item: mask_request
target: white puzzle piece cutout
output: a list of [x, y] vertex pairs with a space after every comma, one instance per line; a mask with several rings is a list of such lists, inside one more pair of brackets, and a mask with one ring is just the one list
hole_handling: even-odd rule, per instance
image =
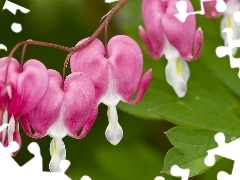
[[225, 11], [226, 9], [226, 5], [224, 1], [225, 0], [200, 0], [200, 4], [201, 8], [199, 11], [189, 12], [187, 12], [187, 4], [185, 0], [181, 0], [176, 3], [176, 7], [178, 11], [178, 12], [176, 15], [175, 13], [175, 17], [179, 19], [181, 22], [185, 22], [186, 18], [190, 15], [201, 14], [199, 15], [204, 15], [205, 13], [204, 7], [203, 3], [205, 2], [212, 1], [216, 1], [216, 6], [215, 6], [217, 11], [220, 12], [220, 13]]
[[228, 143], [225, 142], [225, 137], [223, 133], [217, 133], [214, 137], [214, 138], [218, 145], [219, 146], [215, 148], [207, 151], [208, 155], [206, 157], [204, 161], [207, 166], [213, 166], [215, 163], [215, 156], [217, 155], [234, 161], [232, 172], [233, 173], [229, 174], [223, 171], [220, 171], [217, 176], [217, 179], [220, 180], [239, 180], [240, 174], [240, 158], [239, 154], [240, 150], [240, 138], [234, 140]]
[[[224, 57], [228, 55], [229, 57], [230, 63], [230, 67], [233, 68], [239, 68], [240, 70], [240, 58], [235, 58], [233, 55], [233, 49], [236, 48], [240, 48], [240, 39], [233, 40], [233, 30], [230, 28], [226, 28], [221, 32], [226, 33], [227, 45], [228, 46], [218, 46], [216, 49], [216, 55], [220, 58]], [[238, 11], [234, 13], [234, 19], [236, 22], [240, 22], [240, 11]], [[240, 71], [239, 69], [238, 76], [240, 79]]]
[[[29, 152], [33, 154], [35, 156], [34, 157], [22, 166], [18, 166], [20, 165], [12, 158], [12, 153], [16, 152], [19, 148], [19, 145], [15, 141], [11, 142], [10, 142], [8, 146], [4, 147], [2, 143], [0, 143], [0, 180], [19, 179], [30, 180], [35, 179], [40, 180], [44, 179], [45, 180], [50, 180], [54, 179], [63, 180], [71, 180], [68, 176], [64, 174], [65, 172], [68, 168], [70, 164], [70, 162], [66, 160], [61, 162], [60, 165], [62, 171], [60, 172], [44, 172], [42, 169], [42, 157], [40, 152], [40, 148], [38, 144], [34, 142], [29, 144], [28, 148]], [[3, 124], [0, 128], [0, 132], [2, 132], [6, 127], [7, 129], [7, 124]]]
[[[181, 180], [188, 180], [190, 172], [190, 170], [188, 169], [183, 169], [178, 166], [178, 165], [174, 165], [172, 166], [170, 171], [172, 176], [177, 177], [181, 177]], [[157, 176], [154, 180], [165, 180], [165, 178], [161, 176]]]

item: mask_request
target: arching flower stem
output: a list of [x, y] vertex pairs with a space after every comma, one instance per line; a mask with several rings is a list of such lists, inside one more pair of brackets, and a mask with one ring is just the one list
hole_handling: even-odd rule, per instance
[[24, 45], [22, 56], [22, 60], [23, 58], [25, 53], [26, 47], [26, 45], [32, 45], [43, 46], [58, 49], [62, 51], [70, 52], [69, 53], [65, 60], [63, 70], [63, 78], [65, 75], [65, 69], [68, 63], [70, 58], [73, 53], [78, 51], [84, 48], [90, 44], [102, 31], [108, 24], [111, 19], [129, 0], [121, 0], [118, 4], [111, 9], [103, 18], [105, 18], [104, 20], [97, 29], [86, 41], [81, 44], [77, 46], [72, 47], [68, 47], [52, 43], [44, 42], [33, 40], [29, 40], [20, 42], [14, 46], [9, 55], [6, 62], [7, 64], [7, 68], [6, 72], [5, 81], [6, 83], [8, 69], [10, 60], [13, 56], [15, 52], [20, 46]]

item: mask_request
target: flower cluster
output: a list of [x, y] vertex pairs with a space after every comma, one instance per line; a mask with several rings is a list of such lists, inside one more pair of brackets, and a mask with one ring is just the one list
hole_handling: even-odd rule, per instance
[[40, 62], [36, 60], [32, 59], [28, 60], [23, 66], [19, 64], [17, 60], [13, 59], [1, 58], [0, 61], [0, 86], [1, 84], [0, 93], [0, 110], [2, 114], [1, 119], [1, 124], [8, 122], [8, 117], [10, 117], [8, 129], [3, 131], [0, 135], [0, 139], [5, 146], [6, 146], [13, 140], [21, 144], [21, 141], [19, 131], [19, 119], [22, 115], [27, 113], [33, 109], [45, 95], [47, 91], [48, 85], [48, 76], [46, 67]]
[[[121, 101], [130, 104], [136, 104], [141, 100], [147, 89], [152, 78], [152, 70], [148, 70], [145, 74], [142, 75], [143, 67], [143, 57], [142, 52], [139, 46], [134, 40], [127, 36], [123, 35], [118, 35], [111, 38], [108, 43], [104, 44], [94, 36], [81, 40], [72, 48], [63, 47], [64, 50], [70, 53], [66, 60], [70, 62], [71, 73], [66, 78], [55, 70], [46, 68], [39, 60], [32, 59], [20, 64], [10, 53], [9, 57], [0, 58], [0, 125], [9, 122], [8, 128], [0, 133], [0, 140], [6, 147], [11, 141], [15, 141], [21, 144], [21, 140], [19, 132], [19, 121], [27, 135], [33, 138], [41, 138], [48, 135], [52, 137], [50, 148], [51, 159], [50, 166], [50, 171], [60, 171], [59, 163], [66, 158], [66, 149], [62, 139], [68, 135], [74, 138], [79, 139], [84, 138], [88, 133], [96, 120], [98, 112], [98, 105], [101, 103], [105, 104], [108, 108], [107, 114], [109, 123], [104, 134], [111, 144], [116, 145], [120, 142], [123, 136], [123, 131], [118, 121], [117, 109], [116, 106]], [[165, 1], [167, 0], [143, 0], [142, 5], [142, 11], [145, 30], [141, 25], [139, 28], [140, 35], [150, 54], [153, 59], [158, 59], [164, 55], [168, 61], [165, 71], [167, 82], [172, 86], [178, 97], [184, 97], [187, 91], [187, 84], [190, 74], [187, 61], [192, 61], [199, 58], [203, 40], [203, 36], [201, 28], [196, 29], [196, 20], [194, 15], [190, 16], [183, 22], [176, 18], [178, 11], [176, 7], [177, 0]], [[102, 25], [99, 28], [94, 35], [101, 32], [107, 25], [112, 16], [128, 1], [123, 0], [106, 15]], [[187, 5], [187, 11], [192, 13], [193, 9], [190, 0], [185, 0]], [[108, 4], [118, 0], [105, 0]], [[21, 45], [31, 44], [29, 40]], [[86, 44], [83, 48], [79, 48], [82, 44]], [[41, 45], [45, 43], [34, 42]], [[50, 42], [48, 46], [53, 46]], [[213, 6], [210, 2], [209, 6]]]
[[[66, 150], [62, 139], [67, 135], [77, 139], [80, 139], [85, 137], [94, 123], [97, 116], [99, 103], [105, 103], [108, 107], [108, 116], [109, 124], [106, 130], [106, 137], [110, 143], [114, 145], [118, 144], [123, 136], [123, 131], [118, 122], [116, 106], [120, 100], [130, 104], [134, 104], [140, 101], [149, 85], [152, 77], [151, 69], [142, 76], [143, 64], [143, 56], [140, 48], [136, 42], [128, 36], [120, 35], [111, 38], [106, 48], [99, 39], [94, 39], [87, 47], [73, 54], [70, 60], [71, 73], [64, 80], [57, 71], [51, 69], [47, 69], [40, 61], [32, 59], [28, 60], [24, 65], [20, 65], [16, 59], [7, 57], [0, 59], [1, 64], [0, 69], [1, 77], [0, 82], [1, 86], [0, 93], [1, 96], [0, 101], [2, 115], [1, 124], [8, 121], [8, 116], [10, 118], [8, 130], [0, 134], [1, 141], [6, 145], [13, 140], [21, 143], [19, 132], [19, 122], [20, 122], [26, 134], [33, 138], [41, 138], [49, 134], [53, 139], [50, 145], [50, 151], [52, 158], [50, 164], [51, 171], [60, 171], [59, 162], [66, 158]], [[138, 91], [136, 99], [132, 100], [132, 96]], [[80, 44], [85, 41], [85, 39], [78, 43]]]
[[[166, 1], [164, 0], [143, 0], [142, 5], [142, 10], [143, 18], [145, 29], [140, 25], [139, 30], [140, 35], [148, 50], [152, 58], [157, 60], [164, 54], [168, 62], [165, 70], [167, 81], [173, 88], [178, 96], [179, 97], [184, 97], [186, 93], [187, 89], [187, 82], [190, 76], [190, 72], [187, 63], [184, 61], [191, 61], [197, 59], [199, 56], [202, 45], [203, 37], [201, 28], [196, 30], [196, 21], [195, 16], [188, 16], [185, 22], [182, 22], [174, 16], [178, 13], [176, 6], [177, 0]], [[194, 12], [191, 2], [188, 0], [186, 0], [187, 6], [187, 12]]]

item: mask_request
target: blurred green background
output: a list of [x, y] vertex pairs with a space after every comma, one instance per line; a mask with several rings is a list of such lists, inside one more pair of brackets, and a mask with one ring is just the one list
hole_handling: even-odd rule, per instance
[[[124, 136], [121, 142], [116, 146], [112, 146], [106, 139], [104, 134], [108, 123], [106, 113], [107, 109], [104, 105], [100, 105], [98, 118], [92, 129], [84, 139], [80, 140], [73, 139], [65, 136], [64, 140], [67, 151], [67, 159], [72, 162], [66, 173], [72, 180], [78, 179], [84, 175], [88, 175], [94, 180], [126, 180], [130, 179], [147, 180], [152, 180], [158, 175], [164, 176], [167, 180], [178, 179], [165, 174], [160, 174], [163, 167], [164, 156], [172, 146], [164, 133], [174, 125], [165, 121], [157, 116], [151, 109], [156, 108], [158, 104], [144, 103], [144, 99], [155, 98], [161, 98], [166, 93], [170, 94], [171, 100], [177, 98], [172, 89], [166, 84], [164, 70], [167, 61], [153, 61], [148, 54], [141, 41], [138, 34], [138, 26], [143, 24], [141, 16], [141, 0], [132, 0], [114, 17], [109, 25], [109, 38], [115, 35], [122, 34], [128, 35], [137, 41], [143, 50], [146, 63], [144, 67], [144, 73], [148, 68], [153, 68], [154, 78], [150, 86], [159, 88], [154, 97], [148, 91], [143, 100], [133, 108], [128, 105], [121, 103], [118, 110], [119, 120], [124, 132]], [[97, 28], [100, 24], [101, 17], [105, 15], [115, 3], [111, 4], [105, 4], [103, 0], [33, 0], [21, 1], [11, 1], [29, 9], [31, 13], [25, 14], [18, 11], [16, 15], [11, 14], [8, 10], [1, 11], [0, 18], [0, 43], [5, 44], [8, 48], [8, 53], [0, 49], [0, 57], [7, 56], [16, 43], [29, 39], [50, 42], [70, 47], [73, 46], [80, 40], [91, 35]], [[51, 48], [29, 45], [26, 52], [25, 59], [35, 58], [41, 61], [50, 69], [55, 69], [62, 73], [63, 63], [67, 53]], [[29, 138], [23, 132], [21, 132], [23, 144], [21, 151], [16, 157], [17, 162], [22, 165], [32, 157], [27, 150], [27, 146], [30, 142], [35, 141], [40, 145], [44, 163], [44, 170], [48, 171], [48, 164], [50, 160], [49, 145], [51, 140], [49, 136], [37, 140]], [[198, 27], [201, 26], [204, 32], [205, 37], [211, 37], [213, 43], [216, 43], [215, 38], [221, 43], [219, 28], [220, 19], [213, 20], [205, 19], [203, 16], [197, 15]], [[232, 161], [223, 159], [204, 174], [191, 178], [196, 180], [205, 179], [216, 179], [217, 172], [221, 170], [231, 173]], [[13, 22], [22, 23], [23, 31], [17, 34], [11, 31], [11, 25]], [[210, 44], [203, 47], [203, 51], [207, 53], [214, 54], [214, 50], [215, 46]], [[20, 59], [21, 53], [21, 48], [15, 53], [14, 57]], [[199, 8], [198, 2], [194, 2], [195, 7]], [[3, 7], [4, 1], [0, 1], [0, 7]], [[98, 37], [103, 41], [103, 34]], [[237, 77], [237, 70], [232, 70], [235, 74]], [[192, 64], [197, 67], [197, 61]], [[224, 65], [228, 66], [227, 60]], [[200, 68], [199, 71], [205, 71]], [[69, 74], [69, 67], [67, 71]], [[215, 69], [212, 71], [219, 71]]]

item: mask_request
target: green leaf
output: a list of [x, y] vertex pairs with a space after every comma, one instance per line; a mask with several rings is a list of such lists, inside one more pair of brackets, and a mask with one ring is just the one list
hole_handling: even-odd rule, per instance
[[[169, 150], [165, 158], [163, 172], [170, 174], [171, 167], [174, 165], [177, 165], [184, 169], [190, 169], [190, 177], [200, 174], [204, 172], [211, 167], [209, 167], [204, 164], [204, 160], [207, 155], [207, 151], [214, 148], [218, 146], [214, 140], [214, 136], [217, 132], [206, 130], [190, 128], [182, 127], [178, 126], [171, 129], [166, 133], [170, 141], [175, 147]], [[227, 134], [226, 139], [228, 140], [231, 138]], [[216, 161], [220, 160], [220, 157], [216, 157]]]
[[[164, 168], [164, 172], [169, 173], [172, 165], [176, 164], [183, 168], [190, 168], [190, 176], [197, 175], [209, 169], [204, 163], [204, 159], [207, 155], [206, 151], [216, 146], [212, 136], [218, 132], [224, 132], [227, 137], [240, 137], [239, 102], [235, 95], [220, 82], [208, 69], [203, 63], [198, 63], [199, 66], [192, 65], [191, 68], [193, 77], [189, 83], [189, 89], [191, 89], [188, 93], [186, 97], [177, 101], [166, 103], [155, 109], [154, 110], [159, 116], [175, 124], [192, 128], [198, 128], [193, 130], [186, 128], [181, 128], [172, 130], [167, 133], [169, 139], [174, 146], [167, 154], [165, 158]], [[204, 74], [197, 70], [199, 68], [204, 68]], [[217, 160], [219, 160], [218, 156]]]
[[[189, 81], [189, 91], [185, 98], [163, 104], [153, 110], [156, 113], [161, 117], [173, 123], [178, 125], [199, 128], [201, 128], [218, 132], [222, 132], [230, 134], [234, 136], [240, 136], [240, 121], [238, 113], [236, 113], [236, 109], [239, 109], [239, 103], [235, 96], [223, 85], [221, 83], [201, 62], [199, 62], [192, 65], [191, 67], [192, 73], [193, 78]], [[200, 68], [204, 69], [204, 73], [198, 70]]]
[[[189, 80], [187, 96], [191, 93], [194, 94], [198, 91], [204, 91], [213, 90], [208, 92], [211, 96], [215, 94], [216, 90], [220, 93], [227, 90], [229, 95], [230, 93], [233, 99], [239, 100], [240, 92], [240, 82], [237, 75], [238, 69], [230, 69], [229, 59], [228, 57], [222, 58], [217, 58], [215, 51], [216, 47], [223, 45], [223, 41], [220, 36], [220, 18], [216, 19], [208, 19], [201, 15], [197, 15], [197, 27], [201, 27], [204, 35], [204, 41], [200, 58], [193, 62], [189, 62], [191, 76]], [[165, 117], [155, 115], [153, 110], [166, 103], [179, 103], [179, 99], [176, 95], [171, 86], [166, 82], [165, 71], [166, 61], [164, 57], [156, 61], [151, 58], [138, 34], [138, 26], [144, 24], [139, 17], [141, 13], [137, 11], [135, 13], [134, 9], [136, 6], [136, 2], [134, 7], [130, 3], [126, 7], [128, 13], [123, 10], [122, 14], [129, 14], [129, 12], [134, 12], [134, 13], [129, 20], [132, 24], [123, 27], [124, 32], [136, 40], [143, 50], [144, 58], [144, 72], [151, 68], [153, 69], [153, 79], [142, 101], [135, 105], [129, 105], [125, 103], [119, 103], [118, 108], [132, 115], [152, 120], [163, 120]], [[207, 82], [193, 89], [191, 83], [195, 80], [195, 84], [203, 80]], [[216, 110], [219, 105], [215, 102], [214, 107], [216, 104]], [[194, 77], [196, 73], [199, 77]], [[195, 2], [195, 6], [199, 3]], [[228, 97], [224, 98], [228, 100]]]
[[[201, 173], [210, 168], [205, 165], [203, 161], [206, 155], [207, 150], [217, 146], [212, 136], [218, 132], [222, 132], [228, 137], [240, 137], [240, 105], [239, 101], [240, 95], [240, 82], [237, 75], [238, 69], [230, 69], [229, 57], [219, 58], [216, 55], [215, 50], [218, 46], [222, 46], [224, 43], [220, 36], [220, 21], [222, 17], [215, 19], [208, 19], [201, 15], [197, 15], [197, 26], [202, 28], [204, 35], [204, 42], [200, 58], [193, 62], [188, 63], [191, 75], [188, 84], [188, 90], [186, 96], [182, 99], [178, 98], [171, 87], [166, 82], [165, 72], [166, 60], [163, 58], [157, 61], [153, 61], [150, 57], [142, 41], [139, 37], [137, 29], [137, 25], [144, 25], [138, 18], [132, 24], [136, 26], [135, 30], [131, 27], [123, 29], [129, 34], [138, 42], [142, 49], [144, 54], [144, 71], [152, 67], [153, 71], [153, 79], [150, 86], [141, 102], [134, 106], [123, 103], [119, 104], [118, 108], [134, 116], [138, 116], [150, 120], [166, 120], [177, 125], [183, 126], [186, 128], [174, 128], [167, 133], [169, 139], [174, 146], [166, 155], [163, 172], [170, 173], [170, 169], [172, 165], [177, 164], [184, 168], [191, 168], [191, 177]], [[200, 9], [198, 2], [193, 2], [195, 7], [197, 4]], [[138, 17], [137, 14], [131, 18]], [[239, 56], [240, 52], [238, 52], [237, 57]]]
[[[233, 69], [230, 67], [230, 63], [228, 55], [222, 58], [218, 58], [215, 52], [216, 48], [219, 46], [224, 46], [224, 42], [220, 36], [221, 32], [220, 31], [220, 22], [223, 17], [222, 16], [216, 19], [208, 19], [203, 16], [197, 16], [197, 20], [198, 24], [202, 29], [204, 33], [204, 43], [200, 59], [207, 65], [220, 81], [228, 88], [239, 97], [240, 95], [240, 81], [238, 77], [238, 73], [239, 69], [237, 68]], [[240, 56], [240, 52], [238, 49], [238, 53], [234, 57], [238, 57]]]

